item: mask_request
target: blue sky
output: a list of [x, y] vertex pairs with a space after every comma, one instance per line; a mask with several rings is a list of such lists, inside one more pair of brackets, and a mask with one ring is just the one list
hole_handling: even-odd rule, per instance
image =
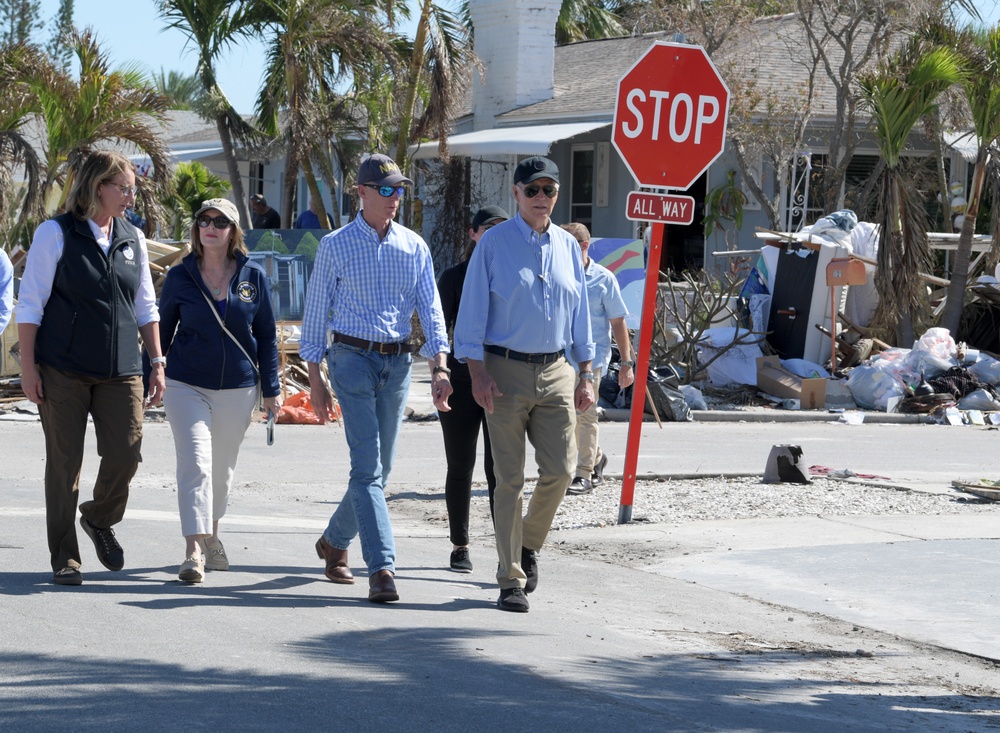
[[[151, 73], [158, 73], [161, 68], [193, 74], [196, 61], [194, 52], [185, 46], [185, 37], [179, 32], [165, 29], [165, 24], [158, 16], [155, 0], [75, 0], [74, 17], [78, 27], [91, 27], [96, 31], [104, 49], [109, 52], [113, 66], [133, 62], [139, 64]], [[232, 48], [219, 65], [217, 71], [220, 84], [238, 111], [245, 113], [252, 112], [263, 71], [263, 45], [252, 42]], [[51, 34], [51, 21], [58, 10], [60, 0], [41, 0], [41, 14], [46, 26], [39, 38], [47, 41]], [[1000, 19], [1000, 0], [976, 0], [977, 7], [991, 25]]]
[[[109, 52], [113, 67], [131, 62], [137, 63], [152, 73], [158, 73], [162, 67], [168, 72], [174, 70], [188, 74], [195, 72], [196, 53], [185, 45], [186, 39], [179, 31], [165, 29], [166, 24], [158, 16], [155, 0], [76, 0], [74, 4], [74, 19], [79, 28], [90, 27], [97, 32], [102, 48]], [[238, 111], [242, 113], [252, 112], [262, 77], [264, 62], [264, 49], [261, 43], [251, 42], [232, 48], [216, 69], [220, 84]], [[52, 20], [58, 11], [60, 0], [41, 0], [41, 15], [46, 27], [37, 37], [46, 44], [51, 35]]]

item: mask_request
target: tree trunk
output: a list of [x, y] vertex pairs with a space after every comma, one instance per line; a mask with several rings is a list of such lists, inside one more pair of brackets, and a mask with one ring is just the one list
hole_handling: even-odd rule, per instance
[[969, 265], [971, 258], [973, 238], [989, 155], [987, 147], [981, 147], [978, 153], [974, 171], [972, 184], [969, 194], [967, 207], [952, 270], [945, 308], [941, 321], [941, 326], [949, 330], [953, 337], [958, 331], [964, 306], [965, 291], [967, 286]]
[[293, 148], [290, 144], [287, 149], [284, 176], [283, 195], [281, 205], [281, 214], [282, 228], [289, 229], [293, 228], [294, 222], [294, 209], [298, 164]]
[[312, 168], [311, 161], [305, 160], [302, 169], [306, 182], [310, 197], [315, 204], [316, 210], [315, 212], [319, 218], [320, 228], [326, 229], [329, 225], [329, 221], [321, 193], [318, 186], [315, 174]]
[[246, 231], [252, 228], [248, 207], [242, 180], [230, 132], [226, 123], [226, 116], [223, 114], [216, 117], [216, 122], [231, 184], [236, 207], [239, 213], [241, 228]]

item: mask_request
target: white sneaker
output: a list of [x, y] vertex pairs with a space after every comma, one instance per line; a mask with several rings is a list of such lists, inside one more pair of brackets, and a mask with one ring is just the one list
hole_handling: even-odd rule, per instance
[[218, 540], [210, 537], [200, 541], [204, 552], [205, 560], [204, 565], [206, 569], [211, 570], [226, 571], [230, 569], [229, 561], [222, 543]]
[[189, 583], [203, 583], [204, 577], [205, 561], [203, 556], [190, 556], [181, 564], [178, 576], [180, 580]]

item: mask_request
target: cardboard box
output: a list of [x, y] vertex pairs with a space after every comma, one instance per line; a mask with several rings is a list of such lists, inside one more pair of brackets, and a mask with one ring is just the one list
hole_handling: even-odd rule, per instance
[[757, 357], [757, 387], [762, 391], [777, 397], [799, 400], [801, 409], [825, 409], [826, 387], [827, 380], [822, 378], [802, 378], [782, 367], [778, 356]]

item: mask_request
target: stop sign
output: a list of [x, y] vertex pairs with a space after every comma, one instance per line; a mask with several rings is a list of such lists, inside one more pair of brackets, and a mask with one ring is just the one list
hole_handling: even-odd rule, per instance
[[729, 91], [711, 60], [700, 46], [661, 42], [655, 42], [619, 80], [613, 124], [612, 142], [635, 179], [643, 186], [686, 189], [723, 153], [727, 126]]

